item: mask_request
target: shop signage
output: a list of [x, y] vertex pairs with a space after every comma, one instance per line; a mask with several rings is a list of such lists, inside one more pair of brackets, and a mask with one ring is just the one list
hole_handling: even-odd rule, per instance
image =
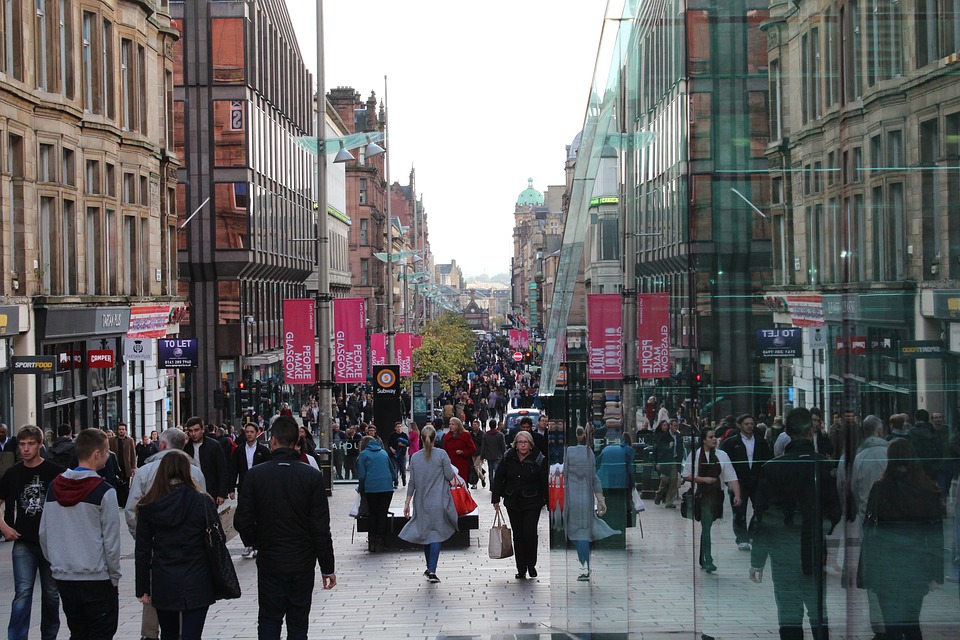
[[96, 328], [95, 333], [99, 334], [104, 333], [125, 333], [129, 330], [130, 309], [124, 309], [110, 308], [112, 309], [96, 310]]
[[15, 356], [11, 357], [11, 369], [14, 374], [52, 374], [57, 372], [57, 356]]
[[821, 327], [825, 326], [823, 304], [821, 295], [789, 295], [785, 297], [792, 319], [793, 326], [800, 327]]
[[933, 290], [933, 303], [934, 317], [938, 319], [951, 320], [955, 320], [960, 319], [960, 291], [954, 290], [947, 290], [941, 291]]
[[335, 298], [334, 303], [334, 382], [339, 383], [363, 383], [366, 378], [366, 347], [365, 343], [366, 317], [365, 298]]
[[623, 375], [623, 338], [622, 315], [622, 296], [618, 294], [591, 294], [587, 296], [588, 302], [588, 375], [590, 380], [620, 379]]
[[67, 351], [61, 351], [58, 355], [58, 370], [71, 370], [77, 368], [82, 368], [83, 364], [83, 352], [78, 350], [71, 350]]
[[161, 338], [166, 336], [166, 330], [170, 315], [170, 305], [142, 305], [132, 307], [130, 311], [129, 328], [127, 332], [127, 338]]
[[284, 299], [283, 307], [284, 380], [286, 384], [314, 384], [316, 380], [315, 367], [315, 318], [314, 299]]
[[939, 340], [925, 340], [907, 341], [903, 340], [899, 342], [899, 349], [901, 357], [915, 359], [940, 358], [944, 356], [945, 351], [943, 342]]
[[773, 359], [796, 358], [802, 357], [802, 330], [798, 328], [775, 328], [773, 329], [760, 329], [756, 331], [756, 349], [757, 357], [763, 359]]
[[827, 346], [827, 329], [818, 327], [808, 329], [809, 333], [809, 342], [811, 350], [825, 350]]
[[637, 330], [639, 367], [638, 374], [640, 379], [669, 378], [670, 370], [669, 293], [664, 293], [638, 294], [637, 311]]
[[153, 357], [153, 340], [148, 338], [147, 339], [131, 338], [124, 338], [124, 359], [127, 361], [152, 361]]
[[399, 365], [378, 365], [373, 368], [374, 390], [374, 395], [378, 396], [382, 395], [399, 397], [400, 389], [399, 380], [400, 374]]
[[837, 338], [836, 343], [836, 353], [841, 356], [849, 350], [849, 354], [857, 356], [866, 354], [867, 350], [867, 338], [864, 336], [853, 336], [846, 339], [842, 338]]
[[383, 365], [387, 364], [386, 333], [375, 333], [370, 335], [371, 363], [373, 365]]
[[130, 307], [92, 307], [82, 308], [73, 307], [65, 309], [48, 308], [38, 311], [39, 325], [42, 329], [43, 338], [47, 340], [80, 336], [125, 334], [129, 329], [130, 313]]
[[19, 334], [19, 307], [15, 306], [0, 306], [0, 337], [15, 336]]
[[89, 350], [87, 353], [87, 365], [89, 369], [100, 368], [108, 369], [115, 367], [115, 353], [111, 350]]
[[196, 339], [158, 339], [158, 368], [165, 369], [193, 368], [198, 366], [198, 343]]

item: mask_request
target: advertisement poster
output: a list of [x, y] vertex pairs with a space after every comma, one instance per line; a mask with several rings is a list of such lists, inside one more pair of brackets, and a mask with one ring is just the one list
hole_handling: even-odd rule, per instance
[[387, 365], [387, 348], [386, 333], [375, 333], [371, 335], [371, 364], [374, 366]]
[[664, 293], [638, 294], [637, 336], [638, 340], [638, 357], [639, 361], [638, 374], [640, 379], [668, 378], [670, 374], [670, 337], [669, 314], [669, 293]]
[[366, 361], [365, 335], [366, 319], [365, 300], [361, 298], [335, 298], [334, 304], [334, 383], [361, 383], [365, 381]]
[[312, 384], [316, 383], [315, 322], [314, 299], [284, 299], [283, 304], [283, 340], [284, 362], [284, 380], [286, 384]]
[[622, 298], [620, 294], [589, 294], [588, 302], [588, 378], [592, 380], [619, 379], [623, 377], [623, 339], [622, 316]]
[[395, 336], [395, 348], [396, 362], [399, 367], [400, 377], [412, 377], [412, 334], [408, 333], [397, 333]]

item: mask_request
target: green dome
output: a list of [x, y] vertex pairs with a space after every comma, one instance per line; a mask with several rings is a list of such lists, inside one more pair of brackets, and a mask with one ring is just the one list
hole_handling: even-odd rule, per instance
[[522, 206], [531, 206], [542, 205], [544, 202], [544, 198], [542, 193], [533, 188], [533, 178], [528, 178], [528, 188], [521, 192], [519, 196], [518, 195], [517, 205]]

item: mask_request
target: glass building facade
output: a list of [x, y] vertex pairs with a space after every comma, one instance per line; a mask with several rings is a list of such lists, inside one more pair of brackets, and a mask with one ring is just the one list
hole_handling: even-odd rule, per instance
[[[578, 390], [569, 362], [557, 387], [576, 279], [589, 228], [590, 196], [611, 146], [618, 151], [625, 332], [636, 294], [669, 294], [670, 376], [651, 380], [625, 374], [623, 386], [639, 410], [623, 413], [625, 428], [640, 440], [630, 448], [604, 438], [599, 424], [582, 420], [608, 511], [604, 518], [618, 533], [593, 542], [589, 581], [562, 516], [551, 516], [551, 624], [571, 631], [624, 632], [630, 637], [805, 637], [884, 638], [953, 637], [958, 633], [957, 462], [960, 451], [957, 359], [960, 355], [960, 210], [957, 196], [960, 98], [956, 3], [906, 0], [760, 1], [627, 1], [608, 11], [580, 145], [547, 333], [541, 393], [581, 403], [592, 389], [588, 380]], [[678, 491], [700, 493], [698, 519], [663, 514], [656, 481], [685, 459], [695, 469]], [[631, 515], [630, 502], [604, 474], [604, 459], [621, 453], [632, 465], [647, 511]], [[656, 423], [659, 402], [688, 422], [677, 441], [644, 431], [639, 422]], [[729, 486], [704, 453], [715, 441], [731, 458]], [[636, 340], [627, 333], [624, 358], [638, 360]], [[764, 425], [750, 439], [746, 422]]]

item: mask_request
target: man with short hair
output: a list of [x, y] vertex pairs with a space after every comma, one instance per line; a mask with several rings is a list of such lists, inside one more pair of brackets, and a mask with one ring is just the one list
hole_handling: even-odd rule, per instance
[[[407, 435], [403, 430], [403, 426], [402, 422], [396, 422], [394, 426], [394, 431], [388, 440], [388, 447], [389, 453], [396, 466], [398, 477], [402, 480], [404, 488], [406, 485], [406, 465], [407, 451], [409, 444], [409, 440]], [[394, 482], [394, 488], [398, 488], [398, 483], [396, 479]]]
[[40, 448], [43, 441], [43, 433], [36, 425], [24, 425], [17, 434], [21, 460], [0, 477], [0, 503], [15, 504], [14, 526], [0, 521], [0, 532], [6, 540], [13, 541], [12, 564], [15, 595], [12, 603], [7, 640], [26, 640], [29, 632], [34, 584], [39, 573], [42, 592], [41, 609], [41, 639], [56, 640], [60, 628], [59, 612], [60, 604], [59, 593], [48, 562], [40, 545], [39, 531], [49, 485], [63, 471], [63, 467], [40, 457]]
[[320, 564], [324, 590], [336, 587], [334, 555], [330, 526], [329, 509], [322, 472], [300, 462], [295, 446], [299, 438], [299, 426], [292, 417], [282, 416], [275, 421], [271, 430], [272, 459], [247, 470], [233, 523], [245, 545], [259, 549], [257, 560], [259, 613], [258, 618], [258, 636], [260, 640], [279, 640], [285, 617], [289, 640], [305, 640], [307, 636], [316, 564]]
[[128, 437], [128, 429], [126, 423], [118, 423], [116, 437], [109, 440], [109, 448], [116, 456], [116, 460], [119, 466], [117, 477], [117, 497], [121, 504], [125, 504], [129, 491], [130, 478], [135, 474], [137, 466], [136, 453], [136, 445], [132, 437]]
[[751, 551], [746, 515], [748, 498], [752, 503], [755, 513], [757, 508], [755, 497], [762, 465], [773, 457], [766, 440], [754, 437], [756, 418], [750, 414], [743, 414], [737, 418], [738, 433], [730, 437], [723, 443], [722, 448], [728, 455], [733, 465], [739, 481], [740, 493], [740, 505], [732, 506], [733, 516], [733, 528], [738, 548], [742, 551]]
[[906, 415], [901, 413], [896, 414], [892, 414], [889, 419], [889, 424], [890, 432], [884, 437], [888, 441], [898, 438], [906, 438], [908, 435], [908, 425], [906, 422]]
[[[236, 448], [231, 456], [229, 476], [230, 498], [235, 499], [238, 491], [242, 491], [242, 486], [247, 472], [255, 466], [270, 459], [271, 455], [270, 450], [264, 445], [258, 442], [256, 425], [248, 424], [244, 428], [244, 434], [245, 444]], [[255, 558], [257, 553], [255, 548], [247, 546], [241, 555], [245, 558]]]
[[483, 436], [480, 451], [480, 455], [481, 459], [486, 461], [491, 481], [491, 486], [498, 467], [506, 451], [506, 444], [504, 436], [499, 427], [498, 421], [494, 418], [488, 419], [488, 430]]
[[[160, 460], [171, 451], [184, 449], [188, 437], [181, 429], [172, 428], [163, 431], [159, 436], [157, 444], [160, 451], [147, 459], [132, 480], [129, 495], [124, 507], [124, 516], [130, 535], [136, 539], [137, 507], [141, 499], [153, 485], [159, 466]], [[159, 624], [156, 611], [150, 603], [143, 603], [141, 626], [141, 640], [156, 640], [159, 636]], [[191, 457], [191, 477], [201, 490], [206, 490], [206, 482], [198, 462]]]
[[59, 426], [57, 432], [58, 437], [54, 440], [49, 449], [49, 460], [65, 468], [69, 468], [71, 462], [74, 458], [74, 444], [70, 425], [64, 423]]
[[204, 424], [201, 418], [195, 416], [188, 419], [185, 425], [188, 440], [183, 450], [199, 464], [206, 481], [207, 493], [214, 498], [218, 506], [223, 504], [228, 494], [228, 474], [227, 463], [221, 446], [215, 439], [204, 435]]
[[[118, 628], [121, 542], [119, 516], [116, 490], [107, 483], [96, 472], [106, 464], [110, 454], [108, 441], [104, 433], [97, 429], [85, 429], [78, 434], [74, 445], [79, 465], [74, 469], [65, 471], [53, 481], [48, 493], [39, 533], [41, 546], [58, 586], [65, 616], [73, 638], [112, 639]], [[66, 544], [62, 537], [65, 532], [69, 532], [70, 542]]]
[[670, 420], [668, 433], [664, 435], [659, 435], [655, 445], [655, 459], [656, 469], [660, 475], [660, 483], [654, 501], [656, 505], [664, 503], [665, 508], [675, 509], [678, 492], [679, 472], [685, 456], [682, 438], [679, 433], [679, 421], [675, 418]]

